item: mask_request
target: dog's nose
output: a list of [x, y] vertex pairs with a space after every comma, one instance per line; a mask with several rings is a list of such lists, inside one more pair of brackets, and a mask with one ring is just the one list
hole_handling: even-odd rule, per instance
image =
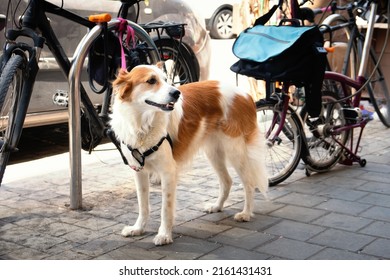
[[175, 89], [169, 92], [169, 94], [170, 96], [176, 99], [178, 99], [180, 96], [181, 92], [179, 90]]

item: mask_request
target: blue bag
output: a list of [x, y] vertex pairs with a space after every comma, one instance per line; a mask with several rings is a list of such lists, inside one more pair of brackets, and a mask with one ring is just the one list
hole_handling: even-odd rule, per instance
[[290, 26], [292, 25], [267, 26], [263, 25], [270, 17], [276, 9], [274, 7], [269, 13], [257, 19], [254, 26], [245, 30], [239, 34], [233, 45], [233, 53], [240, 59], [230, 67], [233, 72], [269, 82], [289, 82], [296, 85], [305, 87], [305, 95], [308, 111], [311, 116], [318, 116], [321, 110], [321, 88], [326, 65], [326, 52], [323, 48], [323, 36], [317, 26]]
[[268, 26], [258, 25], [244, 30], [235, 41], [233, 47], [233, 52], [236, 57], [243, 59], [259, 62], [264, 62], [283, 54], [283, 52], [296, 51], [298, 46], [294, 48], [294, 44], [299, 45], [303, 44], [299, 41], [305, 41], [303, 43], [307, 43], [306, 37], [311, 37], [316, 31], [317, 26], [304, 26], [300, 27], [288, 26]]

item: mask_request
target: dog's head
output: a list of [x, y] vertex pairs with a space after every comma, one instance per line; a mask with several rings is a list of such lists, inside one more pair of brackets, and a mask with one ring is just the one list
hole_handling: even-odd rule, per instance
[[174, 105], [180, 96], [180, 91], [166, 82], [165, 75], [161, 68], [163, 64], [158, 64], [154, 66], [150, 65], [141, 65], [134, 67], [129, 73], [125, 70], [121, 70], [113, 84], [114, 91], [116, 95], [121, 101], [134, 103], [140, 106], [148, 105], [163, 111], [170, 111], [174, 109]]

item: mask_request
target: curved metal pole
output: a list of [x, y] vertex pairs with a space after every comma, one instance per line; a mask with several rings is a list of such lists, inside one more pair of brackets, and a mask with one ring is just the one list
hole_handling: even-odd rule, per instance
[[[91, 46], [94, 41], [101, 33], [102, 26], [97, 25], [85, 36], [79, 44], [75, 52], [68, 78], [69, 86], [70, 87], [69, 92], [69, 142], [70, 164], [70, 208], [74, 210], [82, 208], [82, 179], [81, 156], [81, 134], [80, 111], [80, 101], [81, 103], [80, 91], [81, 73], [85, 59]], [[108, 23], [109, 27], [119, 23], [119, 20], [113, 20]]]
[[[97, 25], [82, 39], [75, 51], [74, 58], [72, 62], [68, 78], [70, 88], [69, 93], [69, 142], [70, 164], [70, 174], [71, 178], [70, 185], [70, 209], [82, 209], [82, 181], [81, 158], [81, 140], [80, 105], [81, 99], [80, 92], [81, 74], [85, 59], [94, 40], [101, 34], [102, 26]], [[138, 35], [145, 40], [149, 40], [149, 44], [153, 47], [154, 51], [152, 54], [152, 61], [156, 62], [160, 60], [158, 50], [153, 41], [144, 29], [134, 22], [128, 21], [128, 22]], [[113, 30], [120, 22], [118, 19], [114, 19], [107, 23], [108, 30]]]

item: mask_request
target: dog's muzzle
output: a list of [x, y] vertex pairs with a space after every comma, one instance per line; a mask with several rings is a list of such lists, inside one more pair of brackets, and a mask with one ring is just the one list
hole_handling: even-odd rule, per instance
[[145, 102], [149, 105], [157, 107], [164, 111], [171, 111], [174, 109], [174, 105], [180, 97], [181, 93], [179, 90], [175, 89], [174, 89], [169, 92], [169, 96], [171, 97], [171, 101], [165, 104], [157, 103], [150, 100], [145, 100]]

